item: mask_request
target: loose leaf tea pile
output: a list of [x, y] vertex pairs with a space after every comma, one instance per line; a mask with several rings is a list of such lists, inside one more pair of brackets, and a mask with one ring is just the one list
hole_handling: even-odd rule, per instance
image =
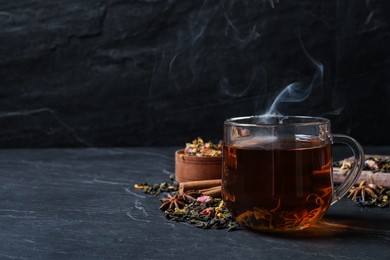
[[[390, 173], [390, 159], [388, 158], [381, 157], [377, 156], [369, 156], [371, 157], [367, 157], [364, 163], [364, 167], [363, 170], [371, 171], [374, 173], [379, 172], [386, 173]], [[353, 164], [352, 162], [346, 159], [342, 162], [338, 161], [334, 162], [333, 165], [335, 167], [341, 167], [341, 169], [343, 169], [348, 170], [352, 168]]]
[[378, 157], [370, 157], [366, 159], [364, 165], [364, 170], [370, 170], [374, 172], [374, 173], [377, 172], [390, 173], [390, 159], [386, 158]]
[[[390, 200], [389, 202], [390, 193], [390, 189], [386, 189], [379, 185], [374, 184], [371, 175], [369, 184], [364, 180], [360, 182], [359, 186], [354, 186], [349, 192], [348, 198], [351, 198], [355, 204], [362, 206], [374, 206], [382, 208], [390, 206]], [[388, 158], [377, 156], [368, 156], [365, 161], [363, 170], [370, 171], [374, 174], [378, 172], [385, 173], [390, 173], [390, 159]], [[352, 162], [348, 160], [344, 160], [343, 162], [335, 162], [333, 166], [340, 167], [340, 173], [344, 174], [348, 173], [353, 166]]]
[[365, 181], [361, 181], [358, 187], [353, 187], [350, 191], [349, 198], [352, 198], [355, 204], [362, 206], [374, 206], [382, 208], [390, 205], [389, 199], [390, 195], [390, 190], [385, 190], [382, 186], [378, 185], [372, 183], [372, 180], [368, 185]]
[[235, 221], [224, 205], [224, 203], [221, 199], [217, 199], [206, 196], [201, 196], [195, 201], [189, 203], [182, 209], [177, 208], [173, 209], [169, 209], [165, 211], [166, 217], [171, 220], [179, 222], [187, 222], [194, 225], [199, 228], [208, 229], [212, 228], [215, 229], [228, 229], [228, 231], [236, 230], [239, 226]]
[[149, 185], [145, 182], [139, 184], [135, 184], [134, 188], [141, 190], [146, 194], [155, 195], [163, 193], [167, 193], [167, 197], [161, 199], [162, 204], [159, 209], [164, 212], [167, 219], [178, 222], [186, 222], [194, 225], [199, 228], [206, 229], [228, 229], [229, 232], [238, 229], [239, 225], [235, 221], [225, 206], [223, 201], [219, 198], [215, 198], [203, 195], [199, 192], [194, 190], [183, 192], [178, 192], [178, 184], [174, 180], [174, 176], [170, 175], [171, 182], [169, 183], [165, 182], [158, 184]]
[[210, 141], [206, 143], [204, 143], [203, 139], [199, 137], [198, 138], [192, 141], [192, 143], [186, 143], [186, 146], [184, 150], [184, 154], [186, 155], [202, 157], [210, 157], [221, 156], [222, 154], [222, 143], [214, 144]]

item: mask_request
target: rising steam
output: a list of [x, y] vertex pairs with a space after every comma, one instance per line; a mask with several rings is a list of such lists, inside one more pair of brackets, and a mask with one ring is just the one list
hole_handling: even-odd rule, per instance
[[279, 0], [269, 0], [269, 2], [272, 8], [275, 8], [275, 4], [279, 4]]
[[267, 116], [278, 115], [282, 115], [277, 108], [283, 103], [294, 103], [301, 102], [307, 99], [310, 95], [313, 89], [313, 85], [317, 83], [322, 85], [323, 79], [323, 65], [319, 62], [312, 58], [308, 53], [304, 47], [301, 40], [301, 45], [304, 52], [306, 56], [314, 67], [316, 71], [309, 85], [307, 86], [301, 83], [296, 82], [289, 85], [282, 91], [278, 95], [275, 99], [272, 104], [264, 115]]

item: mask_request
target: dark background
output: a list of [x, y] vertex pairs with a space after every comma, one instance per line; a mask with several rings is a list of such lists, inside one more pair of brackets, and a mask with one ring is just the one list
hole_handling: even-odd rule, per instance
[[198, 136], [213, 140], [222, 139], [222, 122], [229, 117], [264, 113], [280, 91], [293, 82], [299, 82], [311, 90], [311, 95], [303, 102], [286, 104], [280, 107], [280, 113], [291, 114], [325, 116], [331, 118], [333, 131], [350, 135], [366, 145], [389, 145], [390, 85], [390, 4], [384, 0], [339, 0], [303, 1], [272, 0], [200, 1], [160, 0], [117, 1], [89, 0], [60, 0], [56, 1], [28, 0], [8, 1], [0, 0], [0, 147], [127, 146], [162, 145], [182, 145]]

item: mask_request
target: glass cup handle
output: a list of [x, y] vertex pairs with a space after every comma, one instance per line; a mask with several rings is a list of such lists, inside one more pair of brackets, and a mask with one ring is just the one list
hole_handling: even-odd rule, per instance
[[365, 155], [362, 146], [354, 139], [348, 136], [344, 135], [337, 134], [333, 134], [333, 143], [342, 143], [348, 145], [353, 152], [354, 156], [354, 161], [353, 166], [346, 178], [336, 190], [333, 196], [332, 205], [340, 200], [351, 188], [357, 180], [361, 173], [363, 168]]

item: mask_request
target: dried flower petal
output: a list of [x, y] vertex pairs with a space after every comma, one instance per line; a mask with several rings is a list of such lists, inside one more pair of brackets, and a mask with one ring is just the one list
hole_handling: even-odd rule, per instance
[[368, 160], [366, 160], [365, 163], [366, 166], [375, 171], [378, 171], [379, 169], [379, 168], [377, 164], [374, 160], [370, 159]]
[[149, 186], [146, 184], [134, 184], [134, 188], [137, 189], [143, 189]]
[[212, 199], [212, 197], [210, 196], [205, 195], [203, 196], [199, 197], [195, 200], [198, 202], [202, 204], [205, 204], [211, 201]]
[[344, 160], [341, 167], [340, 168], [339, 173], [344, 175], [347, 174], [352, 167], [352, 163], [350, 161]]
[[214, 209], [210, 208], [207, 208], [203, 210], [199, 213], [202, 215], [213, 216], [215, 213]]

